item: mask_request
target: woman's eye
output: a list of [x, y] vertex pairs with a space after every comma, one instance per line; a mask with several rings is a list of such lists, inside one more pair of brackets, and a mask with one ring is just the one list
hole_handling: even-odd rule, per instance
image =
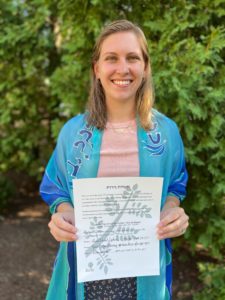
[[109, 61], [116, 61], [116, 57], [112, 56], [108, 56], [110, 57], [106, 57], [106, 60]]
[[139, 57], [137, 56], [131, 56], [127, 58], [129, 59], [127, 60], [134, 61], [139, 60]]

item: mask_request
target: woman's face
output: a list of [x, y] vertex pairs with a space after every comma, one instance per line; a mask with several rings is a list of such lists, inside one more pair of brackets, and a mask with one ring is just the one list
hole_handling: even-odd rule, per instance
[[100, 52], [99, 59], [94, 67], [95, 75], [100, 80], [103, 87], [106, 98], [106, 104], [111, 105], [115, 104], [117, 102], [128, 102], [132, 105], [135, 105], [135, 99], [136, 93], [141, 84], [142, 81], [145, 76], [145, 65], [140, 44], [136, 36], [133, 32], [129, 31], [127, 32], [121, 32], [109, 35], [103, 42]]

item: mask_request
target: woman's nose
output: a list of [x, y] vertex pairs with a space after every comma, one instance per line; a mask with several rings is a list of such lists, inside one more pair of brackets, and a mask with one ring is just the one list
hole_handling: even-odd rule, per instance
[[117, 66], [117, 70], [116, 70], [118, 74], [125, 74], [129, 73], [129, 66], [126, 60], [125, 59], [121, 59], [120, 61], [119, 59]]

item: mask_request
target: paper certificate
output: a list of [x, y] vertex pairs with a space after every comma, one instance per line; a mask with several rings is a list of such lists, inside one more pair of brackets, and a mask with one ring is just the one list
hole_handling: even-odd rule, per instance
[[160, 218], [160, 206], [162, 190], [163, 178], [159, 177], [115, 177], [111, 178], [73, 179], [73, 188], [75, 207], [75, 223], [78, 230], [78, 241], [76, 242], [77, 268], [78, 282], [83, 282], [97, 280], [116, 278], [155, 275], [159, 275], [159, 242], [156, 235], [156, 226], [159, 222]]

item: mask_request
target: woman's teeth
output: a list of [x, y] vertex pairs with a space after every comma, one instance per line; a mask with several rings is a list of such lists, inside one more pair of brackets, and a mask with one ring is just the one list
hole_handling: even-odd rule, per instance
[[131, 82], [131, 80], [113, 80], [113, 83], [120, 86], [125, 86], [130, 84]]

